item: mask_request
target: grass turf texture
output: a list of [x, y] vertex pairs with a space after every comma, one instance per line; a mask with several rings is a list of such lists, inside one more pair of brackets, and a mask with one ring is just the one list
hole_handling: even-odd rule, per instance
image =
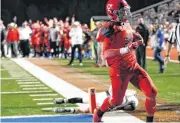
[[[51, 97], [50, 96], [42, 97], [32, 97], [28, 96], [31, 94], [1, 94], [1, 116], [12, 116], [31, 115], [41, 115], [56, 114], [51, 111], [44, 111], [40, 110], [43, 108], [56, 107], [75, 107], [76, 105], [69, 104], [55, 105], [39, 105], [35, 104], [38, 102], [39, 103], [53, 102], [52, 100], [44, 101], [35, 101], [32, 99], [43, 98], [64, 98], [60, 95], [55, 96]], [[23, 88], [19, 86], [17, 81], [15, 80], [4, 80], [2, 79], [1, 82], [1, 92], [13, 92], [24, 91], [21, 89]], [[26, 73], [30, 75], [32, 75], [31, 74], [24, 70], [13, 62], [7, 59], [3, 59], [5, 60], [1, 60], [1, 69], [6, 69], [5, 65], [3, 65], [3, 64], [8, 62], [10, 66], [11, 65], [17, 67], [23, 71], [25, 71], [22, 73]], [[2, 71], [1, 72], [1, 78], [5, 78], [10, 78], [9, 71], [5, 70], [4, 70]], [[37, 79], [38, 81], [36, 82], [41, 82], [38, 84], [44, 84]], [[53, 91], [51, 92], [47, 92], [50, 93], [57, 93]], [[32, 93], [35, 94], [42, 94], [40, 93]], [[49, 88], [48, 90], [53, 90]], [[43, 86], [46, 87], [48, 86]], [[43, 94], [45, 94], [44, 92]]]
[[[172, 103], [180, 104], [180, 88], [179, 90], [180, 84], [180, 65], [176, 63], [168, 63], [168, 65], [166, 69], [164, 74], [157, 74], [159, 68], [158, 63], [151, 60], [147, 60], [147, 71], [151, 77], [155, 85], [158, 89], [158, 98], [159, 98], [165, 101]], [[95, 62], [92, 60], [83, 60], [83, 62], [84, 66], [79, 66], [78, 60], [75, 60], [74, 62], [74, 66], [70, 66], [73, 68], [77, 68], [83, 72], [94, 75], [95, 76], [98, 78], [99, 77], [106, 80], [110, 81], [109, 76], [108, 68], [93, 68], [92, 66]], [[62, 65], [67, 65], [69, 61], [70, 60], [64, 60], [55, 59]], [[129, 88], [138, 90], [130, 84], [129, 83]]]

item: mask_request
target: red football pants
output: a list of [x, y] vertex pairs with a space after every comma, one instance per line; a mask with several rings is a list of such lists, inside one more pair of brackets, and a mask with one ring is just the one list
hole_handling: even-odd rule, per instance
[[136, 87], [142, 91], [145, 95], [146, 96], [146, 100], [145, 104], [146, 110], [148, 115], [153, 115], [155, 111], [156, 100], [157, 90], [153, 83], [151, 79], [144, 69], [143, 69], [138, 65], [136, 65], [136, 68], [132, 71], [127, 70], [123, 70], [112, 68], [109, 69], [111, 81], [112, 87], [112, 96], [105, 99], [101, 107], [101, 109], [104, 113], [105, 112], [110, 108], [112, 108], [121, 104], [127, 88], [128, 86], [129, 81]]

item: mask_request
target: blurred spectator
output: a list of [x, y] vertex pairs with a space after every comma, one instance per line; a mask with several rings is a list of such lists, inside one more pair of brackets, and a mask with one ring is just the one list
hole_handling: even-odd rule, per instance
[[49, 33], [50, 45], [51, 49], [52, 57], [54, 56], [55, 58], [58, 54], [58, 50], [60, 49], [57, 48], [58, 36], [58, 31], [54, 22], [53, 27], [50, 28]]
[[98, 41], [96, 40], [97, 34], [99, 30], [102, 26], [102, 22], [98, 22], [100, 21], [96, 22], [96, 27], [92, 32], [92, 36], [94, 48], [94, 52], [96, 61], [96, 65], [95, 63], [94, 67], [99, 67], [98, 62], [98, 58], [101, 56], [98, 56]]
[[31, 43], [34, 50], [34, 56], [32, 57], [36, 57], [37, 53], [39, 53], [40, 49], [40, 42], [41, 36], [40, 27], [39, 23], [34, 23], [33, 25], [32, 23], [32, 28]]
[[1, 36], [1, 58], [5, 57], [6, 59], [4, 48], [5, 35], [3, 30], [0, 30]]
[[30, 49], [29, 43], [30, 35], [32, 34], [32, 30], [28, 27], [27, 22], [25, 22], [22, 24], [22, 28], [19, 29], [20, 33], [20, 44], [23, 57], [29, 57]]
[[82, 52], [81, 54], [83, 41], [82, 36], [83, 34], [81, 26], [79, 22], [77, 21], [76, 20], [72, 26], [71, 31], [70, 29], [69, 36], [71, 37], [72, 49], [71, 55], [71, 59], [68, 65], [73, 65], [72, 62], [73, 64], [76, 47], [77, 49], [78, 47], [78, 51], [79, 63], [81, 67], [83, 65], [82, 60]]
[[161, 55], [161, 52], [163, 49], [164, 36], [163, 27], [162, 25], [159, 25], [158, 28], [156, 35], [157, 37], [158, 44], [155, 50], [155, 57], [159, 63], [159, 73], [164, 73], [165, 65], [164, 60]]
[[91, 59], [92, 57], [92, 51], [91, 46], [92, 42], [91, 41], [91, 37], [89, 32], [89, 28], [88, 28], [87, 24], [85, 24], [82, 26], [83, 34], [83, 42], [84, 40], [83, 45], [84, 52], [83, 56], [86, 58]]
[[144, 43], [146, 45], [141, 45], [137, 48], [136, 53], [137, 61], [140, 66], [146, 70], [146, 48], [148, 43], [149, 37], [149, 31], [143, 20], [143, 18], [139, 18], [138, 21], [139, 25], [137, 26], [136, 31], [137, 32], [143, 37]]
[[8, 43], [8, 45], [9, 45], [11, 49], [13, 59], [15, 57], [17, 57], [17, 47], [19, 39], [19, 30], [18, 32], [17, 25], [16, 24], [12, 22], [12, 23], [9, 24], [9, 27], [7, 35], [7, 39], [6, 39]]
[[173, 24], [173, 28], [171, 30], [168, 41], [169, 43], [166, 55], [165, 61], [166, 63], [170, 61], [170, 52], [172, 47], [173, 46], [171, 45], [176, 43], [177, 44], [178, 58], [179, 64], [180, 62], [180, 17], [176, 18], [177, 23], [175, 24], [177, 25]]

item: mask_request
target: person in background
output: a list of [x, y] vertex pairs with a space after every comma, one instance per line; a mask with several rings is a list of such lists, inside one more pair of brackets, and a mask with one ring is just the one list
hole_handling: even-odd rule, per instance
[[58, 54], [57, 44], [58, 38], [58, 31], [56, 27], [56, 26], [55, 22], [53, 25], [49, 30], [49, 35], [50, 45], [52, 52], [51, 50], [52, 56], [53, 57], [54, 56], [55, 58]]
[[156, 33], [157, 39], [157, 43], [158, 43], [155, 49], [155, 55], [154, 53], [155, 57], [155, 58], [159, 63], [159, 72], [157, 73], [164, 73], [165, 65], [165, 64], [163, 57], [162, 59], [161, 52], [163, 49], [164, 36], [163, 27], [162, 25], [158, 25], [158, 28]]
[[73, 65], [73, 64], [75, 53], [76, 48], [78, 48], [78, 52], [79, 64], [81, 66], [83, 66], [82, 59], [82, 50], [83, 38], [82, 40], [83, 32], [81, 26], [81, 24], [77, 21], [75, 21], [72, 26], [71, 31], [70, 29], [69, 35], [71, 38], [72, 50], [71, 55], [71, 59], [68, 65], [71, 66], [69, 65]]
[[12, 54], [12, 58], [16, 58], [17, 56], [17, 45], [19, 44], [17, 44], [19, 40], [19, 32], [16, 24], [12, 22], [12, 23], [9, 24], [9, 27], [7, 35], [6, 40], [7, 41], [9, 46], [10, 46]]
[[21, 57], [29, 57], [30, 49], [29, 43], [30, 35], [32, 34], [32, 30], [28, 27], [27, 22], [25, 22], [22, 24], [22, 28], [19, 29], [20, 33], [20, 42], [21, 46], [20, 44], [22, 53], [23, 56]]
[[84, 40], [83, 45], [84, 52], [83, 57], [84, 57], [88, 59], [91, 59], [92, 57], [92, 51], [91, 46], [92, 42], [91, 41], [91, 37], [89, 31], [88, 25], [86, 24], [85, 23], [82, 27], [83, 33], [83, 42]]
[[[97, 39], [98, 45], [98, 66], [101, 67], [106, 67], [107, 65], [106, 64], [106, 60], [103, 55], [103, 47], [104, 49], [103, 42], [104, 38], [102, 34], [101, 33], [103, 29], [103, 28], [104, 27], [100, 28], [97, 34], [96, 41]], [[103, 25], [106, 25], [108, 23], [106, 22], [105, 21]]]
[[176, 23], [171, 30], [170, 35], [168, 41], [168, 47], [165, 59], [165, 61], [167, 64], [170, 60], [170, 52], [172, 48], [172, 45], [175, 44], [177, 45], [178, 56], [178, 60], [180, 64], [180, 17], [177, 17], [176, 19]]
[[96, 27], [92, 32], [93, 46], [94, 44], [94, 51], [96, 63], [92, 66], [95, 67], [99, 67], [98, 62], [98, 58], [101, 56], [98, 56], [98, 41], [96, 39], [99, 29], [102, 27], [102, 22], [97, 21], [96, 23]]
[[6, 58], [4, 47], [5, 37], [5, 32], [4, 34], [5, 27], [2, 20], [0, 20], [0, 26], [1, 40], [1, 58], [4, 58], [2, 57]]
[[136, 55], [137, 61], [140, 66], [146, 70], [146, 48], [148, 43], [149, 37], [149, 32], [148, 28], [145, 24], [143, 18], [139, 18], [138, 21], [139, 25], [137, 26], [136, 31], [137, 32], [142, 36], [144, 41], [144, 45], [139, 46], [136, 51]]

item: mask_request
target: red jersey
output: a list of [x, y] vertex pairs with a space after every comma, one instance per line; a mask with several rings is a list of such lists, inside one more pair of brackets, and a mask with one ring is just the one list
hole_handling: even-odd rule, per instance
[[18, 42], [19, 40], [19, 32], [17, 28], [9, 28], [8, 31], [7, 35], [7, 39], [5, 39], [9, 42]]
[[[104, 56], [107, 60], [108, 65], [111, 67], [121, 69], [133, 69], [136, 65], [136, 57], [134, 53], [135, 52], [131, 52], [126, 54], [120, 54], [120, 48], [122, 48], [126, 47], [128, 43], [135, 41], [136, 41], [137, 37], [137, 36], [133, 31], [130, 26], [130, 25], [127, 24], [122, 27], [119, 27], [122, 29], [120, 29], [116, 26], [114, 29], [114, 33], [109, 37], [104, 38], [103, 42], [103, 52]], [[115, 55], [112, 55], [112, 53], [115, 53]]]

